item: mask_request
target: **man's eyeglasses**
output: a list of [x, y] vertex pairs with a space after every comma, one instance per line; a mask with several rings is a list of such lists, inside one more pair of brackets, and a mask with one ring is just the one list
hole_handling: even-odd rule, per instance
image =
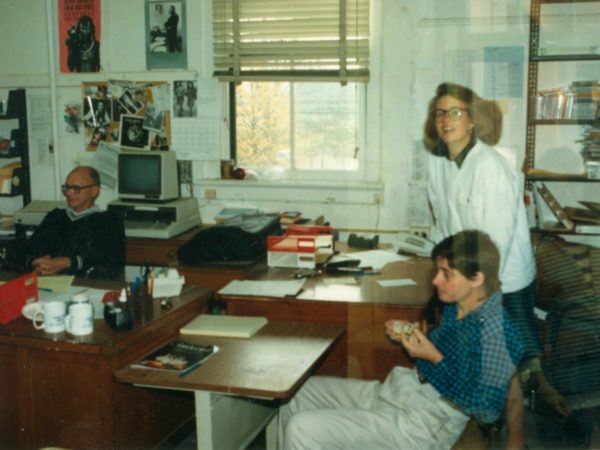
[[463, 116], [467, 109], [457, 107], [453, 107], [447, 110], [443, 109], [435, 109], [433, 112], [433, 116], [436, 121], [442, 121], [446, 115], [451, 121], [456, 121], [460, 120]]
[[69, 190], [73, 192], [75, 194], [79, 194], [83, 189], [87, 189], [91, 187], [98, 186], [95, 184], [90, 184], [85, 186], [73, 185], [64, 184], [60, 187], [62, 188], [62, 192], [66, 195]]

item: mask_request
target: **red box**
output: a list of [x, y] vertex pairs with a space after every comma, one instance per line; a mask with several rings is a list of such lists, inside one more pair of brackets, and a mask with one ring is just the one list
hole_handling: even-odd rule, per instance
[[26, 303], [31, 300], [38, 301], [38, 292], [37, 273], [33, 272], [7, 282], [0, 286], [0, 324], [5, 324], [17, 318], [21, 315], [21, 310]]
[[270, 267], [309, 268], [315, 268], [317, 264], [324, 262], [333, 252], [333, 232], [330, 227], [320, 226], [289, 225], [285, 234], [280, 236], [267, 236], [268, 265]]

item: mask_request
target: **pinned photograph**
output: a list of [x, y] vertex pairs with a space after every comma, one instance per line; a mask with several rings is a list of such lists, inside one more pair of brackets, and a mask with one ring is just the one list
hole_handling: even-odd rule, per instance
[[159, 133], [162, 132], [164, 124], [164, 111], [157, 111], [153, 104], [147, 104], [145, 112], [143, 124], [146, 129]]
[[144, 149], [148, 147], [149, 137], [149, 131], [143, 128], [143, 124], [144, 118], [140, 116], [128, 115], [122, 115], [120, 123], [120, 146], [125, 148], [140, 149]]
[[174, 117], [180, 118], [183, 117], [197, 117], [197, 81], [191, 80], [184, 80], [182, 81], [174, 81], [174, 92], [173, 105]]

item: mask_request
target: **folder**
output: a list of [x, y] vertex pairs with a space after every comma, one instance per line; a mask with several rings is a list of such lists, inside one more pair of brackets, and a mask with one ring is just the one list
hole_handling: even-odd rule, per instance
[[22, 166], [20, 161], [11, 163], [10, 163], [0, 167], [0, 193], [3, 194], [16, 195], [20, 194], [22, 189], [21, 184]]

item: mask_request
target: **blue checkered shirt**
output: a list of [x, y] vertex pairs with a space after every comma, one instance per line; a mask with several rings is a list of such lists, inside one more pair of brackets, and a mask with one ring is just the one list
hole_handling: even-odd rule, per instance
[[475, 310], [457, 321], [458, 304], [447, 304], [444, 308], [439, 326], [429, 334], [429, 338], [443, 355], [443, 360], [436, 364], [420, 359], [416, 361], [419, 372], [444, 398], [454, 403], [466, 414], [474, 417], [481, 422], [488, 423], [495, 421], [502, 415], [507, 397], [511, 378], [523, 354], [523, 349], [516, 330], [512, 326], [508, 315], [502, 306], [502, 295], [499, 290], [491, 296]]

